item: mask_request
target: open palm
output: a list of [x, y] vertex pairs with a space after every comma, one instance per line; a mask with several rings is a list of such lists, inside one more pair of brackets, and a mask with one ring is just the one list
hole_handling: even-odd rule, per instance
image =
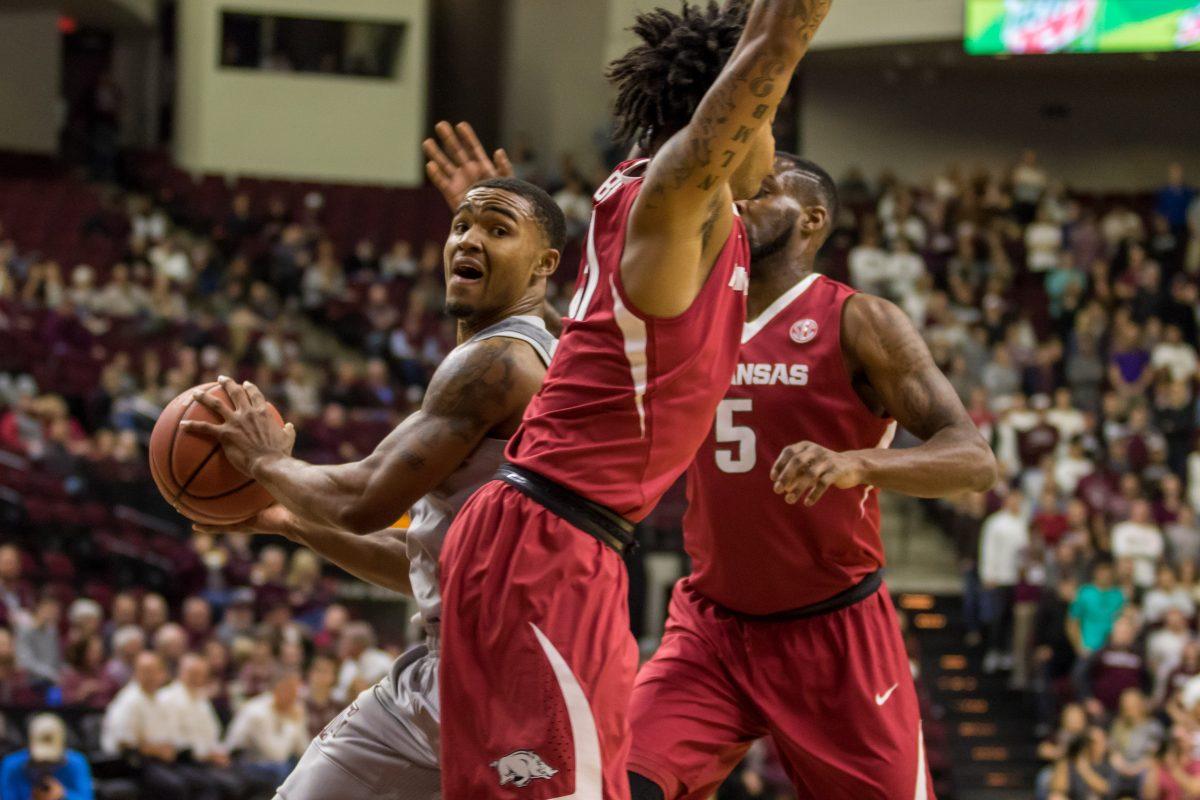
[[504, 149], [498, 149], [490, 159], [470, 124], [463, 121], [453, 126], [443, 120], [435, 126], [436, 140], [432, 137], [423, 141], [423, 150], [427, 158], [426, 173], [452, 209], [456, 208], [469, 188], [478, 181], [494, 177], [509, 177], [513, 175], [512, 164]]

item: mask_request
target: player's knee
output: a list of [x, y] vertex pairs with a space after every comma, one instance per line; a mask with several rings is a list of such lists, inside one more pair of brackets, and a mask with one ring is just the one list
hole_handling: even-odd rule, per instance
[[665, 796], [663, 791], [656, 783], [645, 777], [635, 772], [628, 772], [631, 800], [665, 800]]

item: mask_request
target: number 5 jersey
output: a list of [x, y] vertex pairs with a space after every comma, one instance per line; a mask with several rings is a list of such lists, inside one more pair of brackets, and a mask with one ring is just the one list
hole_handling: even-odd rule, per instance
[[842, 352], [841, 321], [843, 306], [856, 290], [815, 273], [802, 280], [744, 327], [738, 363], [729, 390], [719, 405], [714, 424], [688, 474], [689, 508], [684, 520], [685, 546], [694, 563], [688, 582], [700, 594], [729, 609], [751, 615], [775, 614], [820, 602], [851, 587], [884, 565], [878, 503], [875, 488], [831, 489], [812, 507], [788, 504], [774, 491], [770, 471], [785, 446], [807, 440], [837, 452], [890, 446], [895, 430], [895, 421], [878, 417], [863, 404], [852, 384]]

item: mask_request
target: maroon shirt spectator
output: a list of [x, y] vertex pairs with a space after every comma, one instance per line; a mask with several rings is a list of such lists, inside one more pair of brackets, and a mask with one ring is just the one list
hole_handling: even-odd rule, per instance
[[197, 650], [201, 648], [213, 634], [212, 617], [212, 611], [210, 605], [203, 597], [193, 596], [185, 600], [182, 607], [182, 624], [187, 636], [190, 649]]
[[1135, 645], [1134, 625], [1127, 619], [1119, 619], [1114, 625], [1108, 644], [1095, 654], [1090, 671], [1090, 682], [1091, 694], [1108, 712], [1113, 713], [1117, 710], [1121, 693], [1130, 688], [1145, 689], [1148, 675], [1143, 655]]
[[333, 656], [318, 654], [312, 659], [307, 672], [307, 685], [304, 701], [309, 733], [311, 737], [316, 737], [326, 725], [336, 717], [342, 709], [344, 702], [333, 695], [337, 680], [338, 662]]
[[43, 705], [43, 696], [32, 686], [29, 676], [16, 665], [15, 646], [11, 632], [6, 628], [0, 628], [0, 706], [28, 708]]
[[0, 616], [7, 625], [15, 624], [14, 617], [18, 611], [32, 609], [36, 599], [31, 582], [22, 578], [22, 553], [14, 544], [0, 545]]
[[74, 642], [68, 646], [66, 653], [67, 663], [59, 683], [65, 704], [86, 706], [90, 708], [102, 709], [110, 702], [121, 687], [105, 669], [105, 652], [103, 640], [100, 636], [92, 636]]

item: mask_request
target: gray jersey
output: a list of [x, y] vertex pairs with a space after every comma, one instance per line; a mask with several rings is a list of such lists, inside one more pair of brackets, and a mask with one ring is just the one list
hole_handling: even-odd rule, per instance
[[[440, 800], [437, 625], [440, 614], [438, 561], [444, 537], [458, 511], [474, 491], [491, 479], [502, 460], [507, 440], [485, 439], [447, 480], [415, 504], [407, 537], [411, 583], [427, 635], [425, 644], [397, 659], [386, 677], [365, 691], [315, 738], [283, 786], [278, 789], [277, 800]], [[518, 316], [507, 319], [471, 338], [470, 342], [504, 336], [528, 342], [548, 366], [556, 341], [539, 317]]]
[[[452, 475], [413, 506], [407, 537], [407, 547], [410, 560], [410, 578], [420, 618], [427, 628], [435, 626], [440, 617], [441, 602], [438, 579], [438, 561], [444, 538], [457, 512], [474, 492], [493, 477], [502, 462], [507, 440], [487, 438], [469, 455]], [[540, 317], [514, 315], [482, 331], [464, 344], [500, 337], [519, 339], [530, 344], [548, 367], [556, 342]]]

